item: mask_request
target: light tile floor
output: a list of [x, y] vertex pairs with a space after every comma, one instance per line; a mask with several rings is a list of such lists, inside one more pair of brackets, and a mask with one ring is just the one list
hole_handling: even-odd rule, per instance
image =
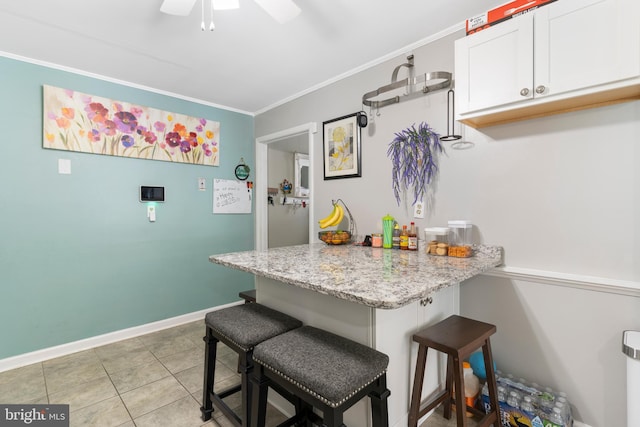
[[[76, 427], [190, 427], [194, 426], [225, 427], [232, 425], [217, 409], [211, 421], [204, 423], [201, 419], [202, 386], [204, 359], [204, 321], [198, 321], [165, 330], [12, 370], [0, 373], [0, 402], [22, 404], [35, 403], [70, 404], [70, 425]], [[237, 354], [224, 345], [219, 345], [215, 387], [219, 390], [240, 382], [237, 370]], [[270, 407], [268, 425], [272, 426], [284, 421], [285, 417], [274, 409]], [[228, 398], [228, 404], [236, 409], [239, 405], [239, 393]]]
[[[213, 419], [205, 423], [201, 419], [202, 386], [204, 359], [204, 321], [198, 321], [161, 331], [0, 373], [0, 402], [6, 404], [52, 403], [50, 404], [70, 404], [70, 426], [75, 427], [227, 427], [232, 425], [218, 410], [214, 412]], [[216, 389], [224, 389], [239, 382], [237, 367], [237, 354], [220, 343], [216, 368]], [[456, 425], [455, 418], [445, 420], [438, 409], [420, 427], [451, 427]], [[267, 426], [274, 426], [284, 421], [286, 417], [269, 406]], [[239, 393], [229, 397], [228, 403], [233, 408], [239, 408]]]

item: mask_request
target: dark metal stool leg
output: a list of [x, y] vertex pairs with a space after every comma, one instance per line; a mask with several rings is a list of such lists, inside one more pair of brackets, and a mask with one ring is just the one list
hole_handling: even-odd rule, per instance
[[200, 408], [202, 413], [202, 420], [207, 421], [211, 419], [212, 413], [214, 410], [211, 398], [211, 392], [213, 391], [215, 374], [215, 369], [217, 350], [217, 346], [218, 340], [213, 336], [210, 328], [207, 328], [206, 336], [202, 338], [205, 342], [205, 359], [203, 393], [203, 406]]

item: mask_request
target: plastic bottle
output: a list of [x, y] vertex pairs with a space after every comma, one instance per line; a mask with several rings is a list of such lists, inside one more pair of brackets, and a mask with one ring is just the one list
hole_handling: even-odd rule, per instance
[[548, 421], [544, 425], [548, 427], [565, 427], [566, 425], [562, 416], [561, 409], [557, 407], [554, 407], [550, 415], [549, 416]]
[[[479, 379], [473, 373], [471, 366], [468, 362], [463, 362], [464, 388], [466, 405], [471, 407], [475, 407], [475, 402], [477, 397], [480, 390], [480, 386]], [[467, 417], [471, 417], [474, 415], [472, 413], [467, 411]]]
[[404, 225], [402, 227], [402, 231], [400, 235], [400, 249], [403, 250], [408, 250], [408, 234], [407, 227], [408, 226]]
[[507, 399], [507, 404], [510, 406], [515, 409], [519, 409], [520, 407], [520, 397], [518, 392], [514, 390], [513, 390], [509, 392]]
[[383, 238], [382, 247], [388, 249], [392, 249], [392, 242], [393, 226], [395, 222], [394, 218], [388, 214], [382, 218], [383, 228]]
[[395, 249], [400, 249], [400, 235], [401, 233], [400, 228], [398, 223], [396, 222], [393, 230], [392, 241], [392, 248]]
[[528, 395], [523, 397], [520, 409], [526, 420], [524, 420], [523, 425], [526, 425], [527, 420], [532, 427], [543, 427], [543, 422], [536, 412], [533, 396]]
[[416, 227], [414, 222], [410, 222], [410, 227], [408, 233], [408, 250], [417, 251], [418, 249], [418, 243]]

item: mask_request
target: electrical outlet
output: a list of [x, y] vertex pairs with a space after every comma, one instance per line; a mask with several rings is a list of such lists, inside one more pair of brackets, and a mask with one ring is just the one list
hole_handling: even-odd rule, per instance
[[425, 214], [425, 207], [424, 203], [422, 200], [418, 201], [414, 204], [414, 218], [420, 218], [420, 219], [424, 218]]

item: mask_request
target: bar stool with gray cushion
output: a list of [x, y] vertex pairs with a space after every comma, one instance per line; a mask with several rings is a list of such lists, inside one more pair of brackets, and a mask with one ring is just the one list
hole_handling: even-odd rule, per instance
[[[343, 426], [343, 413], [365, 396], [370, 396], [373, 427], [388, 427], [388, 410], [387, 399], [390, 393], [386, 386], [386, 371], [389, 360], [388, 356], [371, 348], [323, 330], [309, 326], [304, 326], [265, 341], [255, 347], [253, 356], [256, 367], [252, 376], [253, 388], [251, 427], [264, 427], [268, 387], [278, 385], [303, 401], [302, 409], [289, 422], [310, 426], [312, 422], [329, 427]], [[322, 419], [313, 413], [313, 407], [323, 412]]]
[[[249, 376], [253, 369], [252, 353], [256, 345], [270, 338], [302, 326], [302, 322], [292, 317], [257, 303], [250, 303], [231, 307], [208, 313], [205, 317], [206, 326], [204, 375], [202, 417], [203, 421], [209, 420], [214, 410], [213, 404], [224, 413], [234, 426], [248, 426], [250, 418], [250, 402], [251, 394]], [[239, 369], [241, 377], [241, 383], [224, 391], [218, 392], [214, 391], [217, 344], [220, 340], [239, 355]], [[242, 393], [242, 404], [240, 417], [221, 399], [239, 391]]]

